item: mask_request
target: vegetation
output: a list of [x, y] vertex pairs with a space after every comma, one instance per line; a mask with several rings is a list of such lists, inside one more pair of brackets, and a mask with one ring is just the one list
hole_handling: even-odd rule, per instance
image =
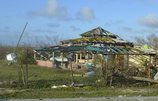
[[[55, 69], [56, 70], [46, 68], [42, 68], [35, 65], [29, 65], [28, 71], [29, 73], [28, 77], [29, 81], [39, 81], [44, 80], [42, 81], [52, 80], [56, 81], [57, 79], [61, 80], [59, 81], [60, 83], [63, 79], [64, 81], [65, 82], [70, 80], [67, 80], [69, 76], [69, 71], [58, 70], [57, 68], [57, 70]], [[14, 65], [9, 66], [7, 65], [7, 61], [3, 60], [1, 60], [0, 63], [1, 64], [0, 67], [1, 68], [0, 75], [0, 81], [6, 81], [8, 82], [13, 80], [18, 81], [18, 68], [19, 70], [18, 66], [20, 66], [16, 63], [12, 64]], [[63, 77], [65, 78], [62, 78]]]
[[[136, 96], [140, 95], [145, 96], [157, 96], [158, 92], [157, 93], [158, 89], [155, 87], [144, 87], [146, 88], [138, 87], [120, 87], [122, 88], [114, 87], [107, 87], [96, 81], [100, 79], [96, 77], [89, 77], [75, 76], [74, 79], [75, 83], [91, 84], [95, 82], [95, 86], [90, 86], [92, 85], [81, 87], [71, 87], [71, 75], [70, 71], [66, 70], [58, 69], [52, 69], [39, 67], [35, 65], [29, 65], [28, 86], [27, 88], [22, 88], [17, 85], [18, 81], [18, 74], [17, 72], [18, 68], [18, 64], [14, 64], [10, 66], [7, 65], [7, 61], [1, 59], [0, 64], [0, 69], [1, 67], [0, 76], [0, 81], [4, 83], [3, 85], [0, 85], [0, 98], [63, 98], [72, 97], [70, 98], [77, 97], [95, 97], [114, 96], [120, 96], [118, 95], [127, 96]], [[53, 88], [53, 86], [58, 86], [61, 85], [65, 85], [68, 87], [58, 88]], [[80, 73], [75, 72], [74, 75], [80, 75]]]

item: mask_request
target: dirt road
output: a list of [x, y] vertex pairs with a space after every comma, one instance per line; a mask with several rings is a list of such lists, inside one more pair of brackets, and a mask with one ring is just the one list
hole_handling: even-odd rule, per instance
[[54, 99], [41, 99], [43, 98], [39, 99], [0, 99], [0, 101], [158, 101], [158, 97], [124, 97], [120, 96], [118, 97], [108, 97], [94, 98], [68, 98]]

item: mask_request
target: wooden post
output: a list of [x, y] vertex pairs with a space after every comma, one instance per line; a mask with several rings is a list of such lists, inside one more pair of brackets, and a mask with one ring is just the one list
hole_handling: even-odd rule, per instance
[[107, 75], [108, 71], [107, 73], [108, 67], [108, 56], [107, 54], [105, 59], [103, 55], [101, 60], [102, 68], [102, 72], [104, 80], [104, 83], [107, 84], [107, 79], [108, 73]]
[[106, 61], [105, 64], [106, 62], [105, 70], [105, 74], [106, 82], [105, 83], [107, 84], [108, 70], [108, 61], [109, 63], [108, 58], [108, 54], [106, 57]]
[[21, 62], [18, 69], [18, 73], [19, 83], [19, 87], [21, 87], [23, 83], [22, 74], [22, 70], [21, 72], [22, 68], [21, 70], [22, 66]]
[[124, 67], [123, 65], [124, 69], [125, 69], [129, 68], [128, 67], [129, 55], [127, 54], [128, 55], [124, 55]]
[[104, 80], [105, 83], [105, 78], [104, 67], [105, 63], [104, 65], [103, 56], [101, 59], [101, 73]]
[[127, 70], [129, 67], [129, 54], [127, 54]]
[[[147, 70], [148, 74], [148, 78], [150, 79], [150, 72], [151, 60], [151, 54], [149, 58], [149, 63], [148, 63], [147, 68], [148, 72]], [[152, 83], [148, 82], [148, 86], [152, 85], [150, 84]]]
[[112, 86], [113, 76], [112, 75], [115, 71], [116, 67], [116, 62], [117, 58], [116, 60], [116, 54], [112, 57], [114, 57], [113, 60], [113, 68], [111, 72], [113, 72], [109, 75], [111, 75], [110, 79], [110, 84], [108, 85]]
[[149, 79], [150, 77], [150, 67], [152, 64], [151, 56], [150, 54], [149, 63], [150, 63], [149, 70]]
[[22, 81], [23, 85], [25, 85], [25, 78], [23, 65], [21, 63], [21, 69]]
[[27, 48], [26, 55], [27, 55], [26, 58], [26, 65], [25, 63], [26, 67], [25, 70], [26, 68], [26, 77], [25, 75], [26, 79], [26, 87], [28, 84], [28, 50]]
[[26, 63], [26, 87], [28, 84], [28, 63]]
[[71, 73], [71, 80], [72, 84], [74, 84], [74, 80], [73, 73], [72, 61], [70, 59], [70, 63]]
[[150, 54], [149, 63], [150, 63], [149, 68], [149, 79], [150, 77], [150, 67], [152, 64], [151, 60], [151, 56]]
[[117, 60], [117, 55], [115, 55], [115, 66], [114, 64], [116, 70], [117, 63], [118, 61], [117, 62], [118, 58]]

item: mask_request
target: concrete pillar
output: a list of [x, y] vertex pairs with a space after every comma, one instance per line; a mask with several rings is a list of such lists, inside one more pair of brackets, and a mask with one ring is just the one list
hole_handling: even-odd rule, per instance
[[92, 61], [96, 60], [95, 59], [95, 54], [92, 53]]
[[78, 53], [76, 53], [76, 64], [78, 64]]
[[53, 60], [53, 62], [55, 58], [54, 53], [55, 52], [52, 53]]
[[54, 63], [55, 58], [54, 55], [54, 51], [52, 54], [52, 59], [53, 57], [52, 62], [52, 66], [55, 67], [55, 61]]
[[34, 52], [34, 58], [36, 61], [36, 52]]
[[86, 54], [87, 60], [88, 63], [89, 61], [89, 53]]
[[82, 59], [82, 53], [80, 53], [80, 59]]
[[62, 59], [61, 63], [61, 67], [63, 67], [63, 58], [64, 60], [63, 56], [63, 52], [61, 52], [61, 59]]

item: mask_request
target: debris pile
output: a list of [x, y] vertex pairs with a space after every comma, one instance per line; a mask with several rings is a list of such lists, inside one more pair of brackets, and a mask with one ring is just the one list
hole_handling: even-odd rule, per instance
[[111, 79], [110, 75], [107, 80], [108, 80], [107, 84], [109, 84], [113, 86], [124, 86], [122, 85], [131, 86], [143, 86], [151, 84], [158, 84], [158, 74], [156, 66], [150, 66], [149, 71], [148, 69], [144, 69], [143, 71], [143, 69], [133, 68], [129, 68], [128, 70], [124, 71], [118, 71], [114, 72], [111, 76], [113, 77]]

